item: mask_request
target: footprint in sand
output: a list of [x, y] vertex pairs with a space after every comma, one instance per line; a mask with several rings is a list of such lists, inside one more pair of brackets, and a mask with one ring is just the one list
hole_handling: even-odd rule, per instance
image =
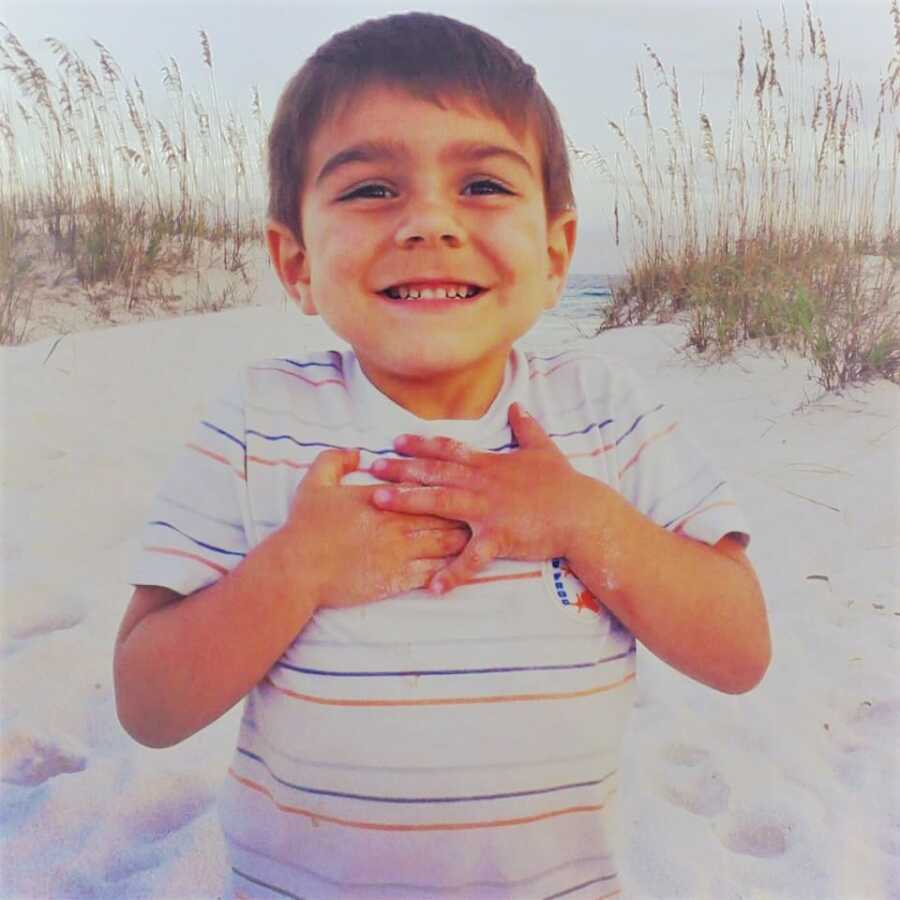
[[781, 856], [789, 848], [792, 826], [786, 817], [773, 810], [751, 810], [734, 814], [720, 831], [720, 840], [726, 848], [736, 853], [762, 858]]
[[58, 775], [80, 772], [87, 767], [87, 757], [85, 749], [72, 739], [65, 737], [38, 736], [24, 729], [5, 734], [0, 743], [0, 778], [5, 782], [22, 786], [36, 786]]
[[136, 845], [125, 848], [116, 848], [115, 852], [109, 854], [105, 864], [102, 868], [104, 880], [108, 882], [117, 882], [125, 880], [145, 871], [158, 867], [163, 861], [163, 854], [155, 845]]
[[731, 791], [714, 764], [708, 750], [684, 744], [671, 744], [662, 751], [661, 791], [664, 797], [672, 803], [696, 815], [714, 816], [726, 811]]
[[186, 826], [209, 808], [214, 801], [215, 795], [212, 785], [205, 779], [179, 772], [168, 772], [141, 777], [118, 799], [110, 810], [110, 819], [116, 822], [119, 829], [142, 842], [153, 843]]
[[5, 637], [21, 640], [42, 636], [52, 632], [70, 629], [80, 624], [86, 616], [86, 599], [78, 591], [40, 580], [23, 581], [7, 586], [5, 593], [7, 601], [0, 629]]
[[865, 698], [860, 700], [855, 710], [849, 719], [851, 725], [855, 727], [861, 735], [875, 739], [882, 739], [900, 730], [900, 698], [870, 700]]

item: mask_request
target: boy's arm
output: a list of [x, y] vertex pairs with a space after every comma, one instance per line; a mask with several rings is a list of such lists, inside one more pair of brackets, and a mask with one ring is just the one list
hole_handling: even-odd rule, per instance
[[376, 487], [341, 485], [341, 478], [359, 467], [359, 450], [326, 450], [316, 457], [295, 493], [286, 523], [247, 553], [241, 562], [215, 583], [184, 596], [164, 587], [138, 586], [121, 625], [115, 646], [114, 667], [117, 709], [121, 723], [138, 742], [155, 747], [171, 746], [198, 731], [226, 712], [266, 675], [320, 606], [355, 606], [421, 587], [465, 546], [469, 535], [463, 524], [429, 516], [412, 517], [374, 510], [370, 497]]
[[124, 728], [140, 743], [153, 747], [170, 747], [209, 724], [237, 703], [263, 676], [310, 619], [315, 609], [316, 586], [309, 580], [316, 567], [299, 571], [276, 534], [250, 552], [241, 564], [212, 585], [184, 597], [164, 587], [138, 586], [119, 629], [114, 655], [114, 675], [118, 716]]
[[431, 581], [430, 588], [441, 593], [472, 578], [495, 557], [538, 561], [563, 556], [580, 579], [650, 650], [686, 674], [720, 690], [736, 693], [751, 689], [762, 677], [769, 663], [770, 649], [766, 610], [758, 581], [738, 542], [726, 536], [714, 546], [669, 531], [646, 516], [624, 496], [591, 476], [578, 473], [535, 420], [513, 403], [509, 420], [520, 450], [507, 454], [478, 452], [452, 439], [399, 436], [396, 446], [411, 459], [381, 460], [372, 469], [384, 480], [424, 485], [377, 490], [372, 498], [379, 507], [412, 513], [441, 515], [467, 522], [473, 535], [461, 556]]
[[710, 686], [732, 694], [749, 690], [761, 680], [770, 662], [771, 650], [765, 603], [756, 575], [739, 542], [726, 535], [714, 546], [669, 531], [653, 522], [606, 486], [586, 476], [580, 491], [575, 492], [578, 528], [565, 555], [577, 576], [649, 650], [682, 672]]

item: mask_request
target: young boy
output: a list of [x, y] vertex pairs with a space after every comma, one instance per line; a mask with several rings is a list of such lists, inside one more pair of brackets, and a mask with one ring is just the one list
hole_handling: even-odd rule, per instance
[[281, 98], [270, 136], [270, 256], [284, 286], [306, 315], [320, 314], [353, 348], [252, 365], [210, 408], [157, 498], [131, 578], [136, 588], [117, 639], [115, 669], [118, 715], [131, 736], [150, 747], [170, 746], [197, 732], [247, 696], [237, 749], [219, 805], [237, 897], [610, 897], [621, 892], [611, 845], [620, 743], [633, 700], [636, 638], [679, 670], [722, 691], [743, 692], [758, 683], [769, 662], [769, 637], [763, 598], [744, 551], [749, 533], [725, 482], [662, 406], [647, 399], [633, 376], [585, 347], [541, 359], [514, 344], [561, 295], [576, 235], [565, 141], [554, 109], [519, 56], [481, 31], [443, 17], [410, 13], [366, 23], [332, 38], [298, 71]]

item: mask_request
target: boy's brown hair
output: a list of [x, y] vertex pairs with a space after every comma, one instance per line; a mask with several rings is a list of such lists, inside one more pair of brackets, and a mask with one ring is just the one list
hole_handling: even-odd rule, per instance
[[517, 137], [531, 127], [540, 147], [545, 205], [549, 219], [574, 205], [566, 143], [556, 110], [538, 83], [532, 66], [494, 37], [474, 27], [443, 16], [425, 13], [408, 13], [367, 21], [337, 34], [319, 48], [290, 80], [281, 95], [269, 135], [269, 217], [290, 228], [302, 244], [299, 201], [306, 175], [306, 155], [318, 127], [346, 99], [373, 85], [397, 86], [419, 98], [443, 105], [443, 101], [462, 97], [497, 116]]

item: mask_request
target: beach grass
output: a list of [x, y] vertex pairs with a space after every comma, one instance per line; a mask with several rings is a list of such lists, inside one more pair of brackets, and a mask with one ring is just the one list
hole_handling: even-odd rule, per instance
[[0, 104], [0, 343], [16, 343], [26, 338], [29, 309], [19, 289], [25, 273], [38, 263], [51, 261], [57, 273], [71, 272], [88, 298], [96, 285], [110, 285], [123, 295], [125, 309], [154, 302], [154, 276], [208, 266], [211, 255], [225, 271], [241, 272], [248, 244], [262, 241], [263, 148], [267, 127], [258, 89], [250, 88], [249, 126], [230, 105], [219, 101], [212, 50], [207, 34], [200, 30], [199, 49], [208, 78], [203, 92], [186, 86], [179, 63], [171, 56], [161, 69], [167, 104], [161, 115], [151, 110], [140, 81], [125, 74], [113, 55], [101, 42], [94, 40], [97, 59], [93, 66], [55, 37], [45, 39], [57, 67], [51, 74], [8, 28], [1, 26], [0, 67], [13, 91]]
[[900, 380], [900, 221], [897, 216], [900, 157], [900, 11], [896, 0], [886, 7], [894, 37], [894, 52], [871, 105], [858, 85], [838, 73], [829, 56], [825, 29], [806, 0], [800, 28], [793, 35], [783, 6], [781, 27], [775, 33], [759, 19], [759, 52], [752, 68], [748, 61], [743, 29], [738, 28], [734, 98], [725, 128], [716, 127], [700, 104], [694, 129], [689, 127], [674, 67], [669, 71], [651, 47], [645, 48], [669, 113], [663, 126], [653, 120], [646, 73], [640, 65], [634, 71], [644, 138], [630, 135], [622, 123], [609, 122], [622, 147], [614, 160], [577, 150], [615, 185], [613, 216], [617, 244], [626, 228], [631, 249], [625, 278], [614, 288], [612, 304], [603, 313], [602, 329], [682, 316], [688, 323], [688, 346], [699, 353], [724, 357], [749, 340], [802, 353], [814, 363], [817, 380], [828, 390], [877, 377]]
[[[599, 330], [680, 316], [687, 322], [687, 347], [706, 356], [725, 357], [749, 340], [802, 353], [814, 363], [816, 377], [827, 390], [876, 377], [900, 380], [900, 224], [896, 212], [900, 158], [900, 13], [897, 0], [887, 6], [895, 48], [874, 99], [832, 67], [824, 28], [806, 0], [800, 28], [791, 33], [785, 11], [776, 34], [760, 20], [757, 60], [748, 62], [743, 29], [738, 29], [734, 98], [727, 123], [713, 123], [701, 104], [694, 119], [683, 106], [677, 76], [649, 46], [646, 50], [668, 114], [662, 125], [653, 120], [647, 75], [640, 65], [634, 71], [643, 135], [630, 135], [622, 123], [610, 122], [622, 149], [611, 161], [573, 147], [575, 157], [599, 167], [613, 186], [612, 216], [617, 243], [626, 248], [625, 277], [616, 282], [611, 303], [600, 311]], [[219, 97], [212, 47], [205, 31], [199, 31], [199, 53], [206, 79], [201, 90], [188, 85], [174, 57], [161, 68], [166, 108], [154, 112], [138, 79], [125, 74], [110, 51], [95, 39], [96, 62], [90, 64], [55, 37], [45, 39], [56, 69], [50, 74], [4, 25], [0, 29], [0, 67], [10, 88], [0, 99], [0, 344], [28, 340], [28, 322], [49, 261], [52, 281], [72, 278], [100, 319], [110, 319], [112, 302], [127, 310], [200, 311], [224, 308], [253, 293], [228, 287], [216, 296], [203, 296], [186, 309], [174, 302], [164, 277], [187, 273], [199, 289], [209, 265], [243, 276], [249, 247], [261, 245], [265, 191], [264, 149], [268, 123], [258, 89], [251, 86], [244, 115]]]

